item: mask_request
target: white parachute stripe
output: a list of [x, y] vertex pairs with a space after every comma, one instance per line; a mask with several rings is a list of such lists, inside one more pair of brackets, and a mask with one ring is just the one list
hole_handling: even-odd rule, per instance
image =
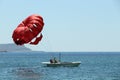
[[17, 38], [17, 41], [19, 41], [19, 38]]
[[32, 42], [34, 42], [38, 36], [39, 37], [40, 37], [42, 33], [39, 33], [36, 37], [32, 39], [29, 43]]
[[30, 28], [28, 29], [32, 32], [34, 31]]
[[37, 25], [35, 24], [32, 25], [36, 28], [37, 28]]

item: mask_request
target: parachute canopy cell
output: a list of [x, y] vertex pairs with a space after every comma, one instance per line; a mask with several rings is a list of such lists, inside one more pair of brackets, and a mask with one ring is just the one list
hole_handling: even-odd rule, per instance
[[40, 42], [43, 36], [41, 32], [43, 28], [44, 24], [43, 19], [40, 15], [36, 14], [34, 14], [29, 16], [27, 18], [21, 22], [13, 32], [12, 36], [13, 40], [15, 43], [15, 44], [20, 45], [27, 44], [27, 43], [31, 44], [36, 45], [39, 43], [39, 40]]

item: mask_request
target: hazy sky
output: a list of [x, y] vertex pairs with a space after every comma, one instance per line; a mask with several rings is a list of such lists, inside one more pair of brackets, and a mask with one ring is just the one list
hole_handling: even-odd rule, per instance
[[30, 44], [25, 45], [33, 50], [44, 51], [120, 51], [120, 1], [118, 0], [0, 0], [0, 34], [0, 44], [9, 43], [13, 43], [12, 37], [12, 33], [15, 28], [17, 27], [20, 22], [30, 15], [36, 13], [36, 14], [40, 14], [44, 19], [45, 26], [42, 32], [44, 37], [43, 38], [41, 42], [37, 45], [33, 46], [29, 45]]

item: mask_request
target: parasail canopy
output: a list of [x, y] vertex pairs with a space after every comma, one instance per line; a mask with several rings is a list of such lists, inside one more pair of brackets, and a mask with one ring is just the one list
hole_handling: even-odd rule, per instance
[[27, 18], [21, 22], [13, 32], [12, 36], [13, 40], [15, 43], [15, 44], [20, 45], [27, 44], [27, 43], [31, 44], [36, 45], [39, 43], [39, 40], [40, 42], [43, 36], [41, 32], [43, 28], [44, 24], [43, 19], [40, 15], [36, 14], [34, 14], [29, 16]]

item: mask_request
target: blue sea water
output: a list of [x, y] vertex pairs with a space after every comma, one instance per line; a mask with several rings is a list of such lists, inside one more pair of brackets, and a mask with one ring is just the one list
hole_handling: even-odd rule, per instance
[[77, 67], [45, 67], [40, 63], [43, 62], [49, 61], [50, 58], [54, 56], [57, 57], [58, 57], [59, 54], [56, 52], [18, 52], [1, 52], [0, 55], [0, 80], [120, 80], [120, 55], [119, 51], [118, 53], [110, 52], [112, 53], [106, 52], [108, 53], [94, 52], [62, 52], [61, 55], [61, 60], [64, 61], [81, 61], [82, 63]]

